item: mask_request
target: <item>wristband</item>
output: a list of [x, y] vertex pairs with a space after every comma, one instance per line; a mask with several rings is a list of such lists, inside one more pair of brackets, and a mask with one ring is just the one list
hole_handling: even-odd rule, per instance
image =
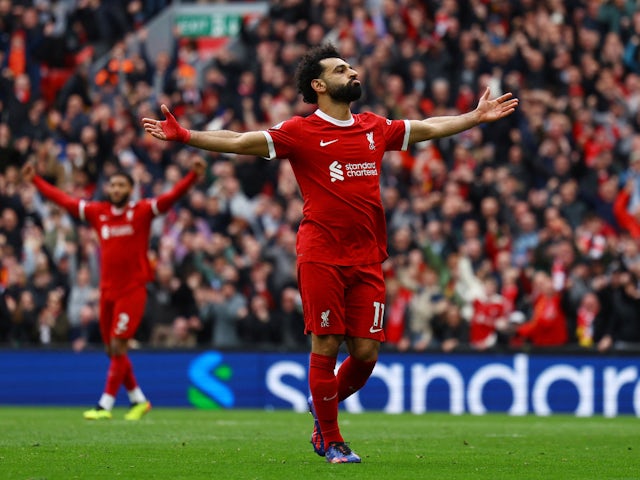
[[166, 120], [159, 123], [165, 135], [166, 140], [177, 141], [183, 143], [188, 143], [191, 137], [191, 131], [181, 126], [175, 118], [168, 110], [165, 114]]

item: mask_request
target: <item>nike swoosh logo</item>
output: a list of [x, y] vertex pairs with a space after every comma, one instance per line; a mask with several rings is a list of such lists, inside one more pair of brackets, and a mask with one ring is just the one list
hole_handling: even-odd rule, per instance
[[371, 334], [377, 333], [383, 330], [382, 328], [377, 328], [377, 329], [373, 327], [370, 328], [370, 333], [373, 333]]
[[327, 398], [328, 397], [323, 397], [323, 400], [326, 401], [330, 401], [336, 398], [337, 397], [337, 393], [331, 397]]
[[333, 143], [337, 142], [340, 139], [333, 139], [335, 140], [327, 141], [326, 142], [322, 140], [320, 142], [320, 146], [323, 147], [324, 147]]

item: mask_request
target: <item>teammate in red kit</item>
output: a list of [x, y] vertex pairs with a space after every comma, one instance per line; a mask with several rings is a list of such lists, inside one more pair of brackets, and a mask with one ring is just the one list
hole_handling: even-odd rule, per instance
[[[390, 120], [372, 113], [352, 114], [349, 104], [360, 98], [362, 89], [357, 72], [341, 58], [333, 45], [323, 45], [312, 49], [301, 59], [296, 76], [297, 86], [305, 102], [318, 105], [318, 109], [306, 118], [294, 117], [267, 130], [241, 133], [230, 131], [190, 131], [180, 126], [166, 106], [160, 106], [166, 120], [142, 119], [145, 130], [158, 139], [179, 141], [205, 150], [289, 159], [304, 199], [303, 218], [297, 235], [297, 255], [299, 288], [302, 295], [306, 332], [311, 334], [312, 342], [309, 368], [310, 408], [315, 420], [312, 443], [316, 452], [331, 463], [358, 463], [360, 459], [343, 440], [338, 423], [338, 403], [364, 386], [377, 361], [380, 343], [384, 338], [385, 287], [381, 264], [387, 257], [387, 234], [379, 184], [382, 158], [386, 150], [405, 150], [414, 143], [455, 134], [484, 122], [495, 121], [512, 113], [519, 102], [508, 93], [490, 101], [488, 89], [482, 96], [476, 110], [462, 115], [430, 118], [425, 120]], [[344, 341], [350, 354], [335, 373], [337, 355]]]
[[146, 283], [152, 279], [151, 268], [147, 257], [151, 223], [154, 217], [164, 213], [203, 175], [206, 166], [204, 160], [196, 159], [192, 166], [192, 171], [176, 184], [172, 190], [156, 198], [130, 202], [134, 181], [127, 172], [119, 172], [111, 175], [107, 187], [108, 201], [87, 201], [69, 196], [37, 175], [32, 164], [26, 164], [22, 170], [23, 179], [34, 183], [41, 194], [64, 208], [72, 215], [90, 224], [98, 234], [101, 246], [100, 307], [99, 318], [101, 335], [111, 358], [104, 391], [96, 407], [84, 412], [84, 418], [92, 420], [111, 419], [116, 395], [121, 385], [125, 386], [132, 406], [124, 417], [128, 420], [138, 420], [152, 408], [138, 384], [128, 354], [128, 342], [134, 335], [141, 321], [146, 301]]

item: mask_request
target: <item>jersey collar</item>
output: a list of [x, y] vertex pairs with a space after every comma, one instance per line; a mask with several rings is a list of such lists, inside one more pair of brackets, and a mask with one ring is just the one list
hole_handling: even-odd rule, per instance
[[111, 211], [113, 215], [122, 215], [127, 209], [128, 208], [132, 208], [135, 202], [131, 201], [129, 201], [127, 205], [125, 207], [119, 208], [112, 204], [111, 205]]
[[355, 120], [353, 116], [348, 120], [342, 120], [336, 119], [328, 115], [319, 109], [317, 109], [314, 113], [318, 116], [324, 120], [333, 124], [340, 127], [345, 127], [352, 126]]

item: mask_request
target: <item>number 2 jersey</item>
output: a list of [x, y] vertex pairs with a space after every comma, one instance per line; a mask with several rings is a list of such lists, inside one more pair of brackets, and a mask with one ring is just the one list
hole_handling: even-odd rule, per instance
[[269, 144], [269, 158], [289, 159], [303, 197], [303, 216], [297, 236], [298, 263], [315, 262], [344, 266], [363, 265], [383, 262], [388, 257], [386, 222], [380, 194], [380, 175], [382, 160], [385, 150], [407, 150], [411, 124], [405, 120], [390, 120], [372, 113], [353, 114], [350, 120], [344, 121], [333, 118], [317, 109], [313, 114], [306, 117], [294, 117], [263, 132]]
[[152, 280], [152, 273], [148, 257], [148, 248], [151, 222], [155, 216], [166, 212], [177, 199], [187, 191], [197, 178], [192, 171], [174, 186], [172, 190], [156, 198], [146, 199], [130, 203], [119, 209], [107, 201], [87, 201], [69, 196], [36, 175], [33, 181], [38, 190], [46, 197], [63, 207], [73, 216], [89, 223], [97, 233], [100, 243], [100, 287], [103, 292], [111, 294], [123, 292], [131, 288], [143, 285]]

